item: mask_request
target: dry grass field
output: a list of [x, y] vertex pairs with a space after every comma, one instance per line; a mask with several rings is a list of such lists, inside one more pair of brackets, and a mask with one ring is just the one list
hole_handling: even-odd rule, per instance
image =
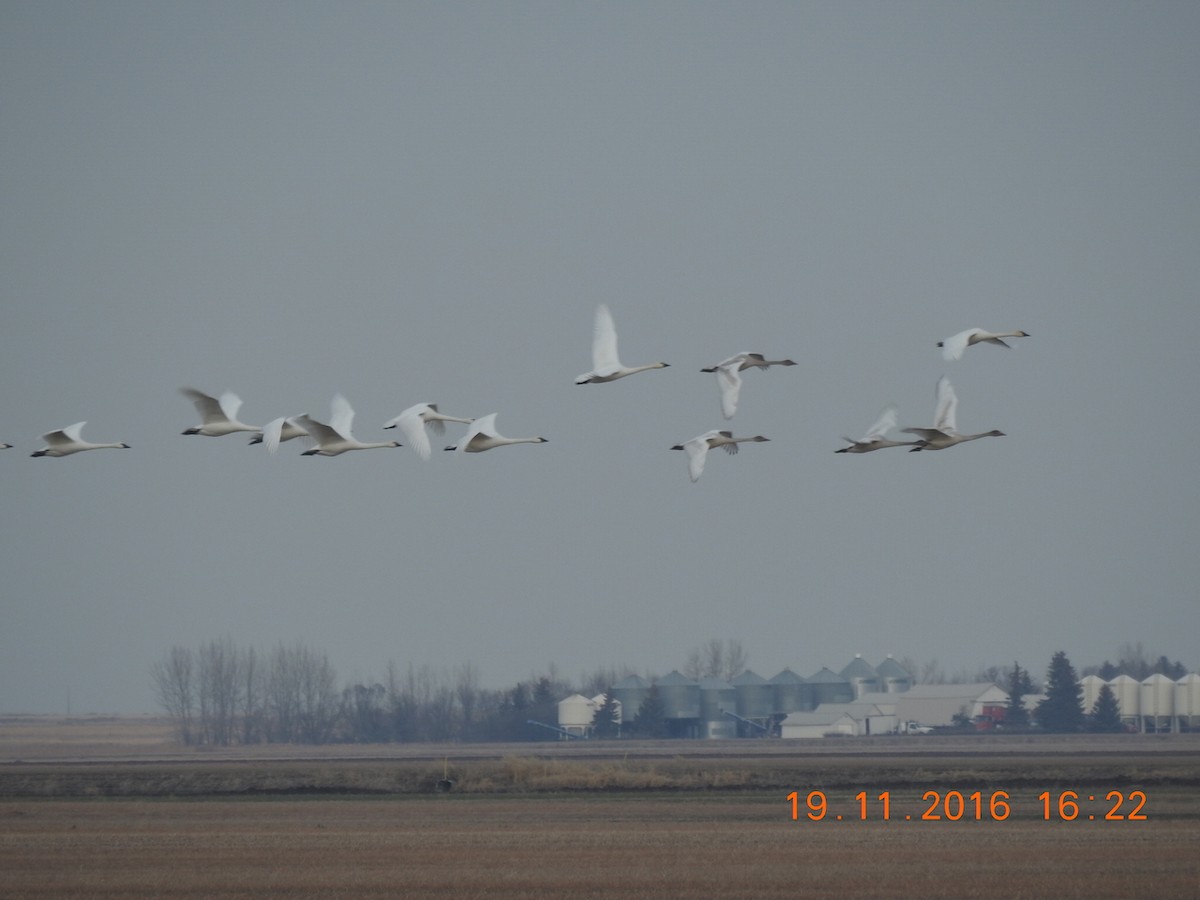
[[[278, 747], [239, 754], [182, 753], [165, 735], [149, 749], [143, 722], [122, 743], [120, 723], [59, 723], [76, 731], [74, 744], [46, 723], [24, 722], [20, 735], [0, 721], [0, 896], [7, 898], [297, 897], [590, 898], [951, 897], [955, 898], [1200, 897], [1200, 742], [1192, 739], [1115, 739], [1079, 746], [1070, 740], [856, 742], [755, 742], [427, 747], [326, 748], [283, 756]], [[963, 819], [922, 821], [925, 791], [1009, 791], [1010, 814], [995, 822], [985, 802], [978, 820], [969, 804]], [[1145, 820], [1103, 820], [1112, 803], [1085, 801], [1112, 790], [1146, 792]], [[1039, 792], [1080, 792], [1079, 818], [1043, 820]], [[810, 822], [803, 797], [819, 788], [827, 798], [826, 817]], [[447, 772], [455, 783], [450, 793], [436, 793], [436, 783]], [[800, 791], [799, 819], [794, 820], [786, 794]], [[877, 794], [889, 791], [889, 820], [883, 820]], [[859, 819], [859, 791], [867, 791], [868, 821]]]

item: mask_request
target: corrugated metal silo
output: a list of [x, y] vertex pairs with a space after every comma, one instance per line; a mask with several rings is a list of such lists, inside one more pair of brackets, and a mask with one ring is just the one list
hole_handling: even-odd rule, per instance
[[885, 660], [875, 669], [880, 679], [880, 690], [889, 693], [901, 693], [910, 689], [912, 685], [912, 675], [889, 654]]
[[1109, 681], [1109, 684], [1117, 700], [1122, 720], [1140, 726], [1141, 704], [1141, 686], [1139, 682], [1127, 675], [1121, 675]]
[[699, 680], [701, 713], [703, 724], [703, 735], [709, 738], [736, 737], [736, 722], [724, 713], [736, 713], [736, 693], [734, 687], [727, 681], [713, 677], [706, 677]]
[[1147, 731], [1161, 732], [1171, 730], [1172, 720], [1174, 713], [1175, 682], [1160, 672], [1143, 679], [1140, 692], [1141, 714]]
[[854, 691], [854, 699], [858, 699], [867, 693], [875, 693], [881, 691], [881, 681], [876, 670], [862, 658], [861, 654], [856, 654], [855, 658], [840, 673], [850, 684]]
[[769, 680], [772, 690], [773, 712], [779, 714], [787, 714], [800, 711], [809, 711], [813, 709], [811, 691], [805, 679], [788, 668], [786, 668]]
[[807, 679], [812, 691], [812, 698], [815, 706], [828, 703], [846, 703], [851, 702], [855, 699], [854, 690], [849, 681], [824, 667]]
[[616, 683], [612, 688], [614, 694], [622, 709], [623, 722], [633, 722], [650, 687], [649, 682], [637, 675], [631, 675]]
[[1200, 674], [1191, 673], [1184, 676], [1175, 683], [1175, 713], [1182, 725], [1190, 731], [1200, 730]]
[[559, 727], [575, 733], [584, 733], [593, 723], [595, 708], [592, 701], [588, 698], [579, 694], [573, 694], [558, 702], [557, 707], [558, 723]]
[[737, 715], [747, 719], [757, 720], [769, 717], [773, 710], [773, 692], [771, 684], [751, 670], [747, 670], [730, 680], [735, 691]]
[[1083, 691], [1082, 706], [1085, 713], [1091, 713], [1094, 708], [1101, 689], [1107, 682], [1098, 676], [1094, 675], [1089, 675], [1083, 677], [1080, 681]]
[[700, 688], [698, 682], [683, 675], [677, 671], [673, 671], [658, 680], [657, 684], [664, 709], [664, 717], [668, 719], [700, 719]]

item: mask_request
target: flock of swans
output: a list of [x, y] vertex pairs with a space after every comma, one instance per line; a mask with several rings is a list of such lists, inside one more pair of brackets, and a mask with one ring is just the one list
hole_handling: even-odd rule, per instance
[[[180, 392], [192, 401], [202, 421], [181, 434], [219, 437], [242, 433], [250, 434], [250, 444], [261, 444], [273, 454], [283, 442], [297, 440], [306, 447], [302, 455], [337, 456], [349, 451], [402, 447], [399, 441], [361, 442], [352, 435], [353, 409], [340, 393], [333, 398], [329, 421], [320, 421], [307, 414], [277, 418], [260, 427], [237, 420], [242, 400], [231, 391], [216, 397], [186, 386]], [[430, 434], [443, 435], [447, 421], [468, 426], [463, 439], [443, 449], [460, 453], [475, 453], [518, 443], [546, 443], [545, 437], [505, 437], [496, 430], [496, 412], [477, 418], [443, 415], [434, 403], [417, 403], [382, 425], [383, 429], [399, 429], [409, 446], [424, 461], [433, 453]], [[965, 435], [958, 432], [956, 422], [957, 395], [945, 375], [938, 382], [933, 426], [900, 429], [916, 436], [916, 440], [891, 440], [886, 435], [896, 427], [898, 411], [894, 404], [887, 406], [861, 439], [842, 438], [849, 444], [836, 453], [865, 453], [889, 447], [907, 446], [914, 451], [944, 449], [983, 437], [1004, 435], [997, 430]], [[665, 361], [625, 367], [619, 360], [615, 325], [609, 308], [602, 303], [596, 310], [592, 346], [592, 369], [574, 379], [577, 385], [607, 383], [650, 370], [667, 368]], [[722, 416], [728, 420], [736, 414], [744, 370], [797, 365], [792, 359], [770, 360], [760, 353], [742, 352], [700, 371], [717, 375]], [[719, 448], [735, 455], [741, 443], [769, 441], [764, 435], [737, 438], [730, 430], [711, 430], [670, 448], [687, 453], [689, 478], [694, 482], [701, 477], [709, 449]], [[84, 421], [43, 435], [46, 446], [30, 454], [34, 457], [63, 457], [89, 450], [131, 448], [127, 443], [91, 443], [81, 438]], [[974, 327], [937, 343], [947, 361], [959, 360], [968, 347], [984, 343], [1009, 348], [1004, 339], [1029, 336], [1024, 330], [994, 333]], [[0, 444], [0, 449], [11, 449], [11, 444]]]
[[[862, 438], [856, 441], [847, 437], [842, 437], [850, 446], [834, 451], [838, 453], [864, 453], [889, 447], [908, 446], [911, 452], [944, 449], [966, 442], [989, 436], [1006, 436], [999, 430], [964, 435], [958, 432], [956, 421], [957, 396], [947, 377], [943, 375], [937, 383], [934, 423], [931, 427], [912, 427], [901, 429], [905, 433], [917, 435], [918, 439], [913, 441], [899, 441], [888, 439], [885, 435], [896, 426], [898, 410], [894, 404], [887, 406]], [[937, 343], [946, 361], [958, 360], [969, 346], [984, 343], [1010, 348], [1003, 338], [1028, 337], [1028, 333], [1021, 331], [994, 333], [973, 327]]]

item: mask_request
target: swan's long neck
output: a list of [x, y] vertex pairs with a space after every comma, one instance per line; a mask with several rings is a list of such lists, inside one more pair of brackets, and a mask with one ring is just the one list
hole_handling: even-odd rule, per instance
[[506, 444], [533, 443], [542, 443], [544, 439], [539, 436], [534, 437], [504, 438], [498, 437], [493, 440], [496, 445]]
[[630, 375], [649, 370], [667, 367], [667, 364], [660, 362], [656, 362], [627, 368], [624, 373], [626, 375]]

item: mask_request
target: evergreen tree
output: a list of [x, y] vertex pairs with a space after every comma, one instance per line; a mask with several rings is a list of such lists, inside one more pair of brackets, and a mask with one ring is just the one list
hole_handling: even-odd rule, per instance
[[667, 736], [665, 710], [657, 684], [652, 684], [643, 700], [633, 723], [635, 733], [641, 738], [662, 738]]
[[1009, 696], [1009, 700], [1005, 715], [1004, 724], [1005, 728], [1014, 729], [1025, 728], [1029, 727], [1029, 716], [1023, 702], [1023, 697], [1033, 692], [1032, 684], [1027, 670], [1022, 669], [1016, 661], [1008, 677], [1006, 686]]
[[605, 701], [596, 712], [593, 721], [593, 732], [594, 736], [601, 739], [618, 737], [620, 733], [621, 717], [621, 711], [611, 687], [605, 693]]
[[1054, 732], [1078, 732], [1085, 722], [1082, 704], [1083, 689], [1064, 651], [1058, 651], [1054, 655], [1048, 669], [1045, 693], [1047, 697], [1038, 704], [1036, 715], [1039, 724], [1044, 730]]
[[1115, 733], [1123, 731], [1119, 706], [1115, 695], [1108, 684], [1104, 684], [1099, 691], [1096, 702], [1089, 716], [1089, 730], [1102, 733]]

